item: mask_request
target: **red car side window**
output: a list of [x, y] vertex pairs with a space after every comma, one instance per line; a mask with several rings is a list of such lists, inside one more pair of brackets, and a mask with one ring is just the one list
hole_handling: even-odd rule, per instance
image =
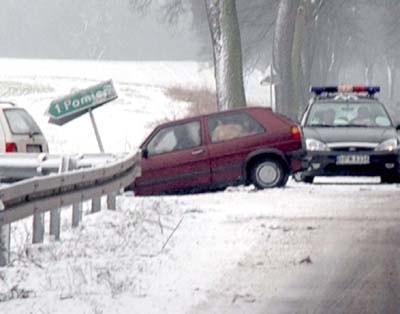
[[208, 118], [207, 122], [208, 126], [208, 130], [210, 135], [211, 142], [218, 142], [225, 141], [265, 132], [265, 129], [254, 119], [246, 113], [235, 113], [233, 114], [221, 115], [213, 117]]
[[148, 155], [152, 156], [175, 151], [193, 148], [201, 145], [201, 130], [199, 121], [195, 121], [187, 123], [173, 126], [166, 127], [158, 131], [150, 141], [148, 145], [147, 144]]

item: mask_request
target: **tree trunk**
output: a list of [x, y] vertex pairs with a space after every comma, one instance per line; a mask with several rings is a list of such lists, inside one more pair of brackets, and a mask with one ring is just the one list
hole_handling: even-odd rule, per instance
[[340, 58], [340, 51], [345, 49], [344, 47], [340, 48], [341, 47], [337, 47], [337, 42], [335, 42], [330, 51], [330, 56], [326, 59], [330, 59], [330, 63], [327, 74], [327, 79], [325, 83], [328, 85], [334, 85], [332, 86], [338, 85], [339, 81], [339, 74], [341, 66], [341, 62], [342, 58]]
[[276, 71], [278, 80], [275, 85], [276, 105], [277, 111], [294, 119], [296, 114], [295, 94], [294, 89], [292, 61], [293, 39], [294, 38], [296, 17], [299, 0], [281, 0], [279, 5], [274, 36], [274, 67]]
[[366, 85], [370, 85], [373, 84], [374, 75], [373, 70], [374, 70], [373, 68], [374, 66], [372, 62], [368, 62], [365, 67], [365, 79]]
[[304, 82], [304, 76], [302, 60], [303, 44], [305, 38], [306, 22], [306, 9], [304, 5], [300, 5], [297, 11], [294, 36], [293, 40], [292, 57], [292, 71], [294, 95], [293, 111], [291, 110], [290, 116], [292, 116], [298, 120], [305, 101]]
[[395, 90], [396, 85], [397, 87], [397, 77], [398, 79], [397, 73], [397, 69], [394, 67], [392, 67], [391, 70], [392, 75], [391, 78], [390, 92], [390, 96], [389, 96], [391, 101], [393, 102], [395, 99], [396, 95]]
[[246, 107], [246, 101], [244, 89], [241, 41], [236, 6], [236, 0], [205, 0], [206, 9], [212, 42], [215, 74], [218, 110], [220, 111], [232, 108], [242, 107]]
[[339, 62], [335, 59], [332, 64], [329, 70], [326, 83], [328, 85], [332, 85], [334, 86], [339, 84], [339, 78], [340, 70], [341, 66]]
[[397, 77], [396, 73], [395, 60], [387, 58], [386, 60], [387, 66], [387, 70], [388, 90], [388, 97], [391, 102], [393, 102], [395, 97], [395, 84]]
[[312, 10], [312, 5], [310, 1], [304, 3], [306, 11], [305, 12], [305, 20], [304, 39], [303, 48], [301, 56], [302, 69], [303, 73], [303, 82], [302, 86], [303, 94], [303, 100], [301, 104], [300, 111], [303, 112], [306, 107], [308, 103], [309, 95], [309, 91], [311, 83], [311, 74], [313, 62], [315, 54], [315, 46], [316, 44], [315, 31], [318, 25], [314, 18]]

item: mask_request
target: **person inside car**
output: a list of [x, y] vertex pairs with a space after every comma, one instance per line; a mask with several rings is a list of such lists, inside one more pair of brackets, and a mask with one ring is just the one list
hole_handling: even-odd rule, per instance
[[222, 124], [218, 126], [217, 126], [213, 132], [212, 135], [212, 140], [213, 142], [224, 141], [236, 138], [241, 137], [247, 134], [242, 126], [238, 124]]
[[323, 111], [322, 111], [320, 116], [321, 122], [320, 120], [320, 124], [329, 126], [334, 124], [335, 116], [335, 111], [332, 109], [327, 109]]
[[174, 134], [176, 139], [176, 143], [174, 149], [175, 150], [179, 150], [192, 148], [196, 146], [197, 146], [195, 142], [191, 138], [189, 133], [184, 126], [178, 126], [174, 128]]
[[368, 108], [364, 106], [360, 106], [357, 111], [357, 115], [351, 122], [351, 124], [362, 125], [371, 125], [372, 121], [371, 118], [371, 114]]

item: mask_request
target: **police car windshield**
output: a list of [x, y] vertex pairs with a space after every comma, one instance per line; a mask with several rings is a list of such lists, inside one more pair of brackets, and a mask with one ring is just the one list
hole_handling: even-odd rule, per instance
[[315, 102], [312, 106], [309, 112], [305, 125], [309, 127], [391, 127], [392, 123], [386, 111], [380, 102], [375, 102]]

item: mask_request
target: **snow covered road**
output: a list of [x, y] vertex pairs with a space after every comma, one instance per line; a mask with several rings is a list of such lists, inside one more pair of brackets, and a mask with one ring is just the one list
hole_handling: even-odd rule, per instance
[[[351, 183], [344, 184], [305, 186], [291, 186], [286, 199], [283, 195], [277, 203], [273, 198], [269, 202], [265, 193], [264, 207], [260, 204], [258, 213], [235, 213], [235, 220], [242, 223], [242, 230], [252, 230], [253, 240], [249, 239], [246, 250], [238, 261], [232, 261], [231, 268], [223, 272], [217, 284], [208, 294], [206, 299], [191, 309], [186, 313], [395, 313], [398, 308], [398, 261], [400, 257], [398, 247], [399, 239], [399, 214], [396, 193], [397, 187], [381, 186], [366, 184], [360, 185]], [[287, 204], [288, 199], [297, 201]], [[276, 212], [277, 207], [281, 209], [281, 213]]]
[[[362, 308], [364, 313], [372, 313], [388, 300], [382, 290], [398, 283], [397, 271], [388, 277], [387, 273], [396, 270], [396, 254], [386, 259], [379, 257], [398, 252], [389, 242], [383, 246], [389, 237], [395, 244], [398, 238], [393, 225], [398, 229], [399, 215], [396, 200], [400, 187], [396, 185], [383, 185], [361, 180], [360, 182], [344, 181], [307, 185], [291, 182], [287, 188], [264, 191], [257, 191], [241, 188], [219, 193], [174, 197], [135, 198], [129, 195], [119, 197], [119, 211], [86, 216], [82, 228], [72, 231], [65, 225], [62, 243], [48, 242], [41, 246], [24, 248], [30, 253], [21, 256], [11, 268], [0, 271], [0, 292], [4, 297], [11, 288], [16, 286], [27, 294], [27, 299], [16, 298], [0, 303], [0, 313], [270, 313], [332, 313], [328, 309], [343, 309], [341, 299], [347, 308], [349, 302], [358, 298], [364, 307], [365, 291], [376, 298], [367, 298], [376, 307]], [[388, 265], [388, 272], [371, 267]], [[336, 298], [338, 292], [332, 292], [333, 286], [340, 290], [340, 298]], [[357, 285], [353, 285], [350, 279], [354, 272]], [[368, 256], [372, 262], [364, 262]]]

